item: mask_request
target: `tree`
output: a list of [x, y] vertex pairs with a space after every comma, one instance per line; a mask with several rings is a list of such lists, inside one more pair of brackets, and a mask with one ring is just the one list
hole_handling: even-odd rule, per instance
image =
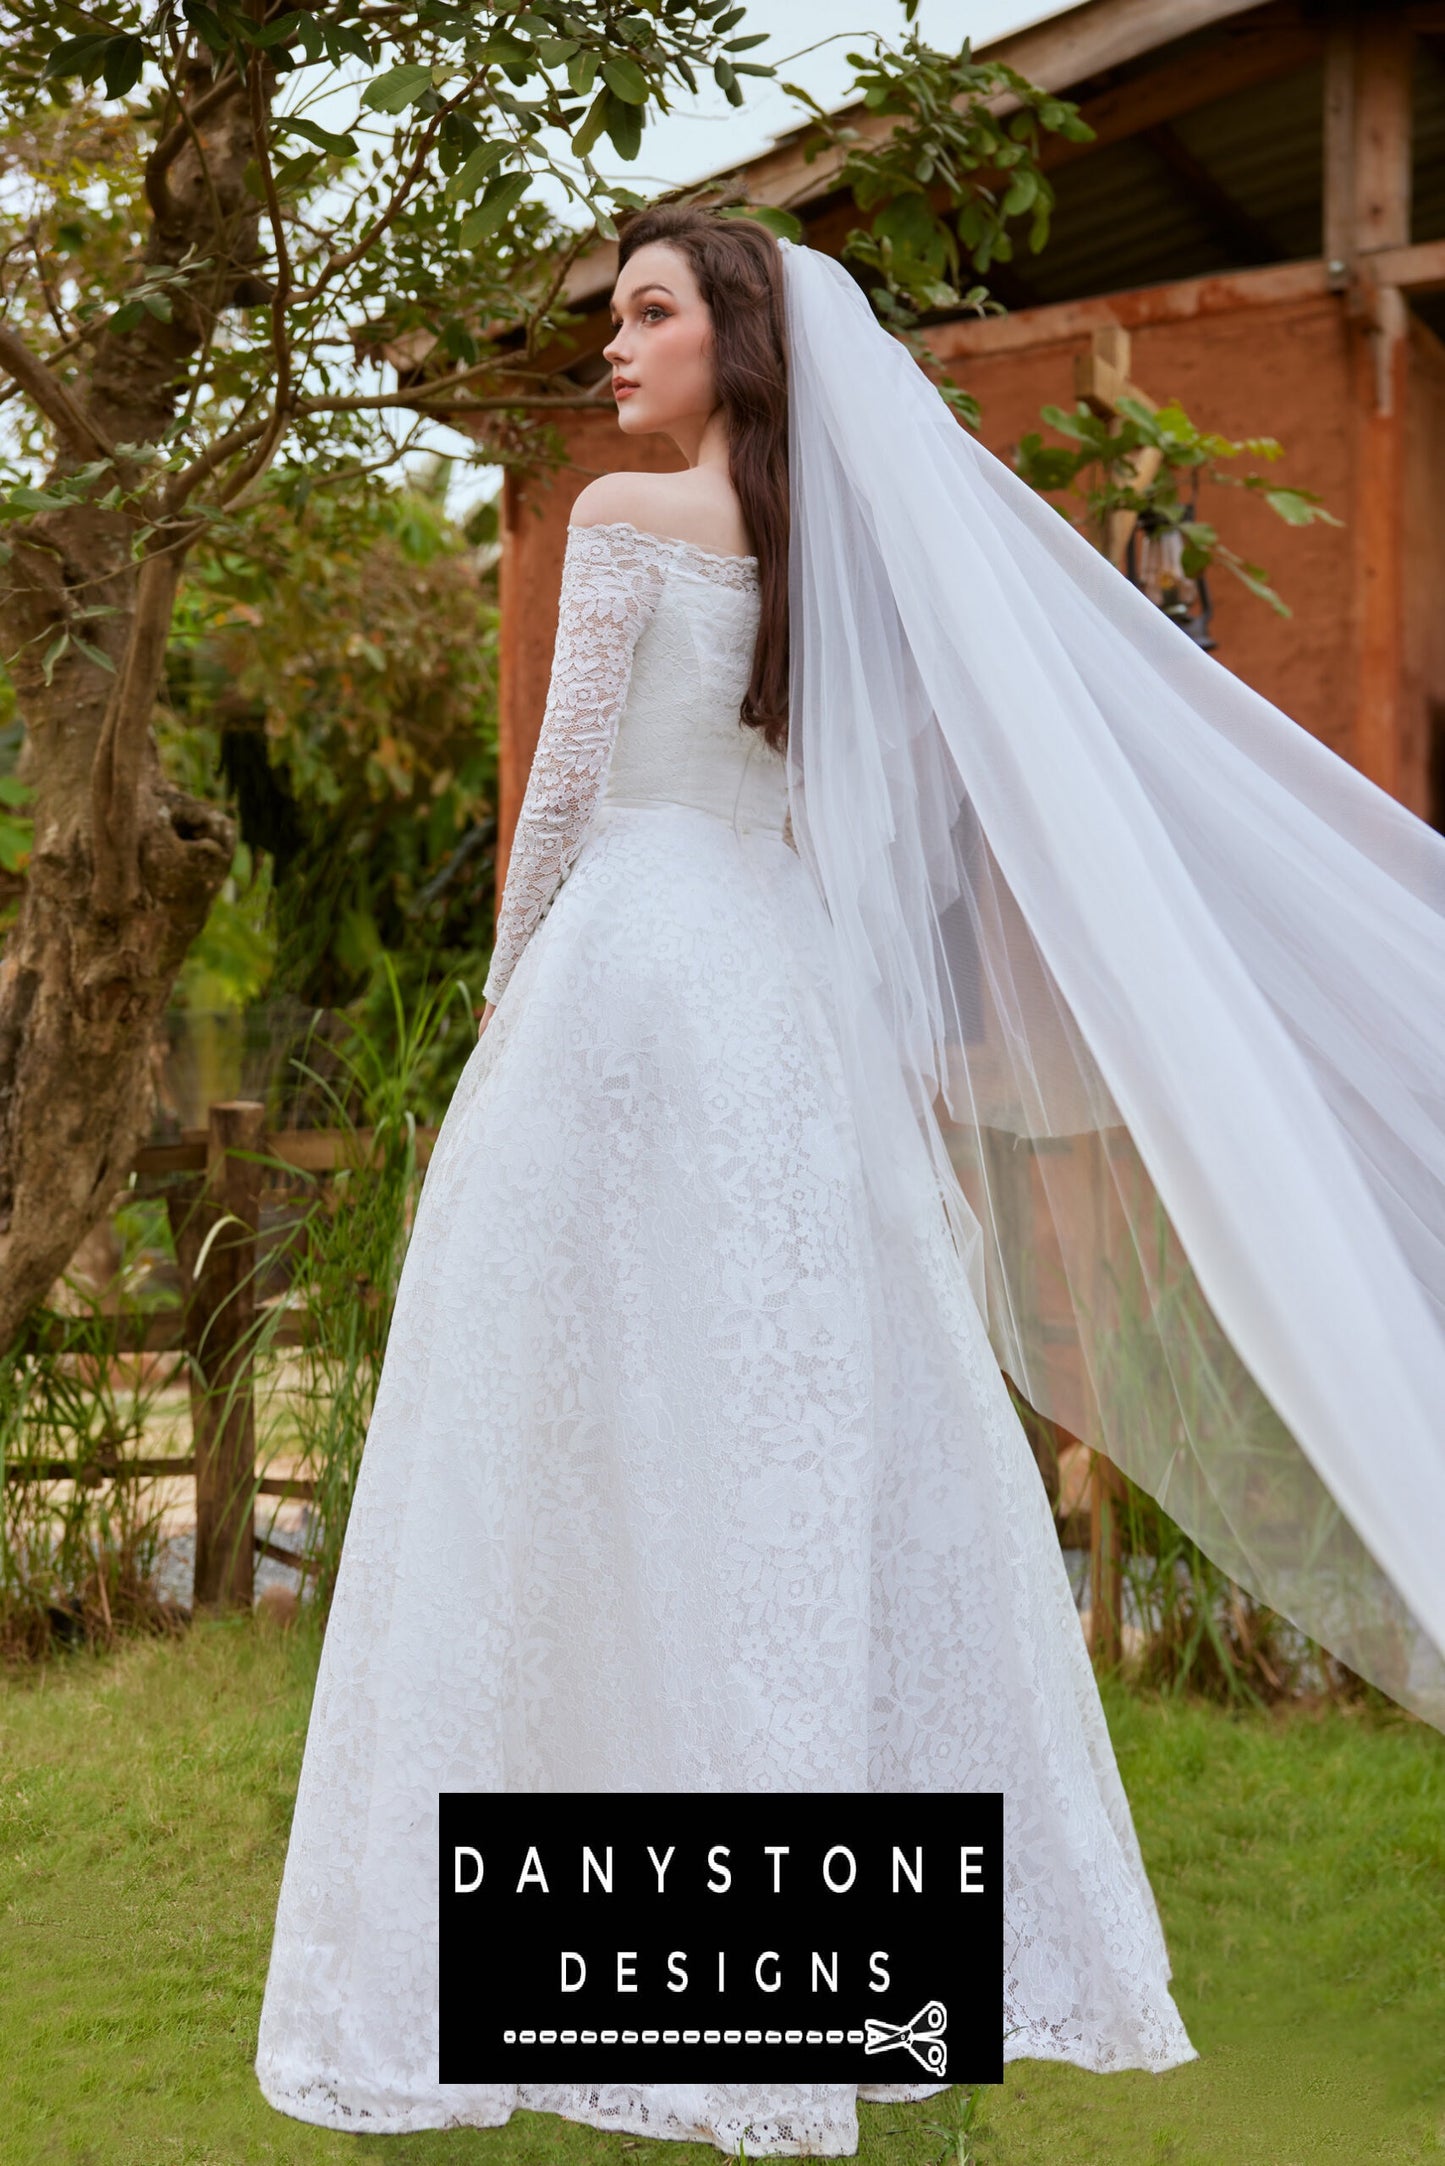
[[[537, 344], [566, 320], [556, 303], [568, 264], [619, 201], [585, 156], [602, 130], [635, 154], [644, 112], [704, 68], [746, 71], [738, 14], [702, 0], [663, 0], [633, 14], [571, 13], [547, 0], [521, 13], [445, 4], [168, 0], [91, 12], [45, 0], [0, 5], [11, 171], [28, 182], [29, 204], [11, 239], [0, 361], [26, 405], [21, 447], [45, 465], [9, 492], [7, 579], [0, 630], [24, 721], [35, 827], [28, 879], [0, 978], [0, 1340], [8, 1340], [112, 1194], [145, 1128], [149, 1045], [175, 975], [229, 868], [236, 835], [229, 816], [163, 772], [152, 727], [178, 585], [188, 556], [226, 547], [286, 483], [314, 489], [395, 461], [416, 426], [416, 410], [490, 419], [495, 456], [521, 456], [557, 405], [577, 403], [534, 367]], [[419, 395], [380, 387], [354, 359], [370, 334], [439, 336], [458, 366]], [[539, 170], [561, 171], [586, 220], [565, 234], [529, 190]], [[66, 267], [90, 224], [108, 229], [113, 273], [82, 289]], [[471, 325], [502, 317], [522, 324], [513, 350], [481, 356]], [[358, 120], [342, 131], [312, 116], [317, 100], [341, 97]], [[75, 183], [87, 155], [102, 199]], [[572, 148], [565, 173], [548, 139]]]

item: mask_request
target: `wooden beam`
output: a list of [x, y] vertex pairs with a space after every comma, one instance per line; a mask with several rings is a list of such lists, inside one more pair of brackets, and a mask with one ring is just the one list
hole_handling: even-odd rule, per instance
[[[353, 1131], [329, 1130], [295, 1130], [267, 1131], [262, 1142], [265, 1154], [292, 1169], [319, 1173], [334, 1171], [354, 1163], [358, 1155], [364, 1164], [375, 1150], [375, 1131], [366, 1128]], [[186, 1129], [177, 1141], [145, 1144], [131, 1161], [138, 1175], [149, 1179], [191, 1171], [204, 1171], [208, 1162], [208, 1129]], [[418, 1164], [425, 1166], [439, 1130], [435, 1128], [418, 1128], [415, 1136]]]
[[1445, 240], [1434, 240], [1401, 247], [1388, 247], [1372, 253], [1367, 260], [1379, 284], [1393, 286], [1407, 293], [1425, 294], [1445, 290]]
[[1311, 260], [1174, 282], [1077, 301], [1059, 303], [1001, 318], [965, 318], [929, 327], [928, 338], [932, 350], [944, 361], [1078, 342], [1102, 325], [1113, 324], [1132, 330], [1323, 298], [1330, 290], [1324, 262]]
[[1307, 67], [1320, 58], [1325, 44], [1319, 26], [1265, 9], [1262, 20], [1241, 24], [1212, 46], [1158, 66], [1082, 103], [1081, 114], [1095, 133], [1093, 141], [1045, 140], [1040, 162], [1051, 172], [1207, 106]]
[[1166, 121], [1141, 131], [1143, 141], [1176, 180], [1242, 265], [1256, 265], [1278, 261], [1282, 252], [1270, 233], [1242, 207]]
[[1366, 13], [1356, 26], [1355, 95], [1355, 247], [1361, 251], [1408, 245], [1411, 235], [1411, 74], [1413, 33], [1399, 16]]
[[1331, 29], [1326, 58], [1324, 203], [1327, 262], [1332, 285], [1346, 288], [1353, 330], [1351, 431], [1354, 474], [1353, 508], [1355, 693], [1352, 754], [1358, 767], [1382, 788], [1395, 794], [1401, 781], [1405, 653], [1404, 567], [1405, 379], [1408, 351], [1408, 310], [1403, 288], [1388, 275], [1391, 267], [1429, 278], [1429, 266], [1410, 249], [1412, 140], [1411, 77], [1414, 30], [1402, 10], [1369, 8]]
[[[1132, 343], [1129, 331], [1116, 324], [1095, 328], [1088, 349], [1075, 356], [1074, 380], [1076, 397], [1102, 419], [1111, 420], [1119, 415], [1122, 399], [1129, 398], [1154, 413], [1157, 404], [1131, 379]], [[1137, 516], [1133, 511], [1116, 510], [1107, 515], [1101, 539], [1106, 556], [1118, 568], [1123, 568]], [[1155, 447], [1145, 447], [1135, 454], [1129, 464], [1133, 483], [1143, 489], [1156, 477], [1163, 455]]]
[[1404, 561], [1405, 434], [1404, 415], [1408, 320], [1405, 302], [1396, 286], [1380, 290], [1377, 323], [1356, 343], [1354, 397], [1355, 516], [1352, 522], [1356, 608], [1356, 685], [1353, 754], [1356, 766], [1381, 788], [1397, 794], [1401, 779], [1405, 652]]
[[1356, 246], [1355, 125], [1355, 75], [1356, 41], [1353, 23], [1334, 24], [1328, 34], [1324, 59], [1322, 203], [1323, 252], [1333, 286], [1341, 291], [1347, 283]]

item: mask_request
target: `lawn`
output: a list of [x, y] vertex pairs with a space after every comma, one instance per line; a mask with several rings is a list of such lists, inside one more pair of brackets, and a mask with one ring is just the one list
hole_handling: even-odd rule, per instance
[[[68, 1658], [0, 1689], [0, 2166], [310, 2166], [310, 2161], [387, 2160], [398, 2166], [520, 2166], [547, 2161], [669, 2166], [721, 2158], [716, 2149], [633, 2139], [523, 2113], [504, 2129], [385, 2139], [336, 2135], [278, 2117], [261, 2099], [250, 2068], [274, 1906], [315, 1661], [310, 1637], [244, 1621], [199, 1626], [178, 1642], [134, 1645], [112, 1658]], [[1159, 2078], [1136, 2072], [1106, 2077], [1037, 2062], [1010, 2063], [1003, 2088], [986, 2093], [980, 2166], [1311, 2166], [1319, 2160], [1441, 2163], [1445, 2155], [1445, 1738], [1421, 1725], [1364, 1714], [1232, 1717], [1208, 1708], [1142, 1701], [1110, 1689], [1109, 1718], [1172, 1949], [1178, 2002], [1202, 2059]], [[862, 2107], [862, 2161], [934, 2161], [943, 2143], [923, 2125], [958, 2111], [957, 2090], [924, 2105]]]

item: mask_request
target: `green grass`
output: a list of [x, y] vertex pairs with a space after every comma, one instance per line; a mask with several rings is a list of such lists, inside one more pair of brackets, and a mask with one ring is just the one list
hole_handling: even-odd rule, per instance
[[[714, 2148], [646, 2141], [523, 2113], [504, 2129], [390, 2138], [348, 2137], [277, 2116], [259, 2096], [250, 2061], [315, 1659], [308, 1639], [244, 1623], [200, 1625], [180, 1642], [131, 1645], [114, 1657], [69, 1659], [0, 1689], [0, 2166], [309, 2166], [309, 2161], [387, 2160], [403, 2166], [525, 2166], [548, 2161], [674, 2166], [721, 2158]], [[1109, 1688], [1110, 1722], [1174, 1956], [1177, 1999], [1202, 2059], [1159, 2078], [1136, 2072], [1107, 2077], [1037, 2061], [1010, 2063], [1002, 2090], [985, 2093], [981, 2166], [1307, 2166], [1317, 2161], [1445, 2161], [1445, 1739], [1421, 1726], [1340, 1712], [1280, 1718], [1137, 1700]], [[964, 2097], [956, 2091], [922, 2105], [861, 2107], [860, 2159], [913, 2165], [940, 2153], [924, 2122], [948, 2120]]]

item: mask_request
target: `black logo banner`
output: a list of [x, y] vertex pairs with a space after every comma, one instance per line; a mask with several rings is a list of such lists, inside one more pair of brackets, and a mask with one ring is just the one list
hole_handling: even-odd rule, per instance
[[1001, 1793], [813, 1793], [803, 1794], [443, 1794], [439, 1800], [440, 2082], [999, 2083], [1003, 2078], [1003, 1801]]

